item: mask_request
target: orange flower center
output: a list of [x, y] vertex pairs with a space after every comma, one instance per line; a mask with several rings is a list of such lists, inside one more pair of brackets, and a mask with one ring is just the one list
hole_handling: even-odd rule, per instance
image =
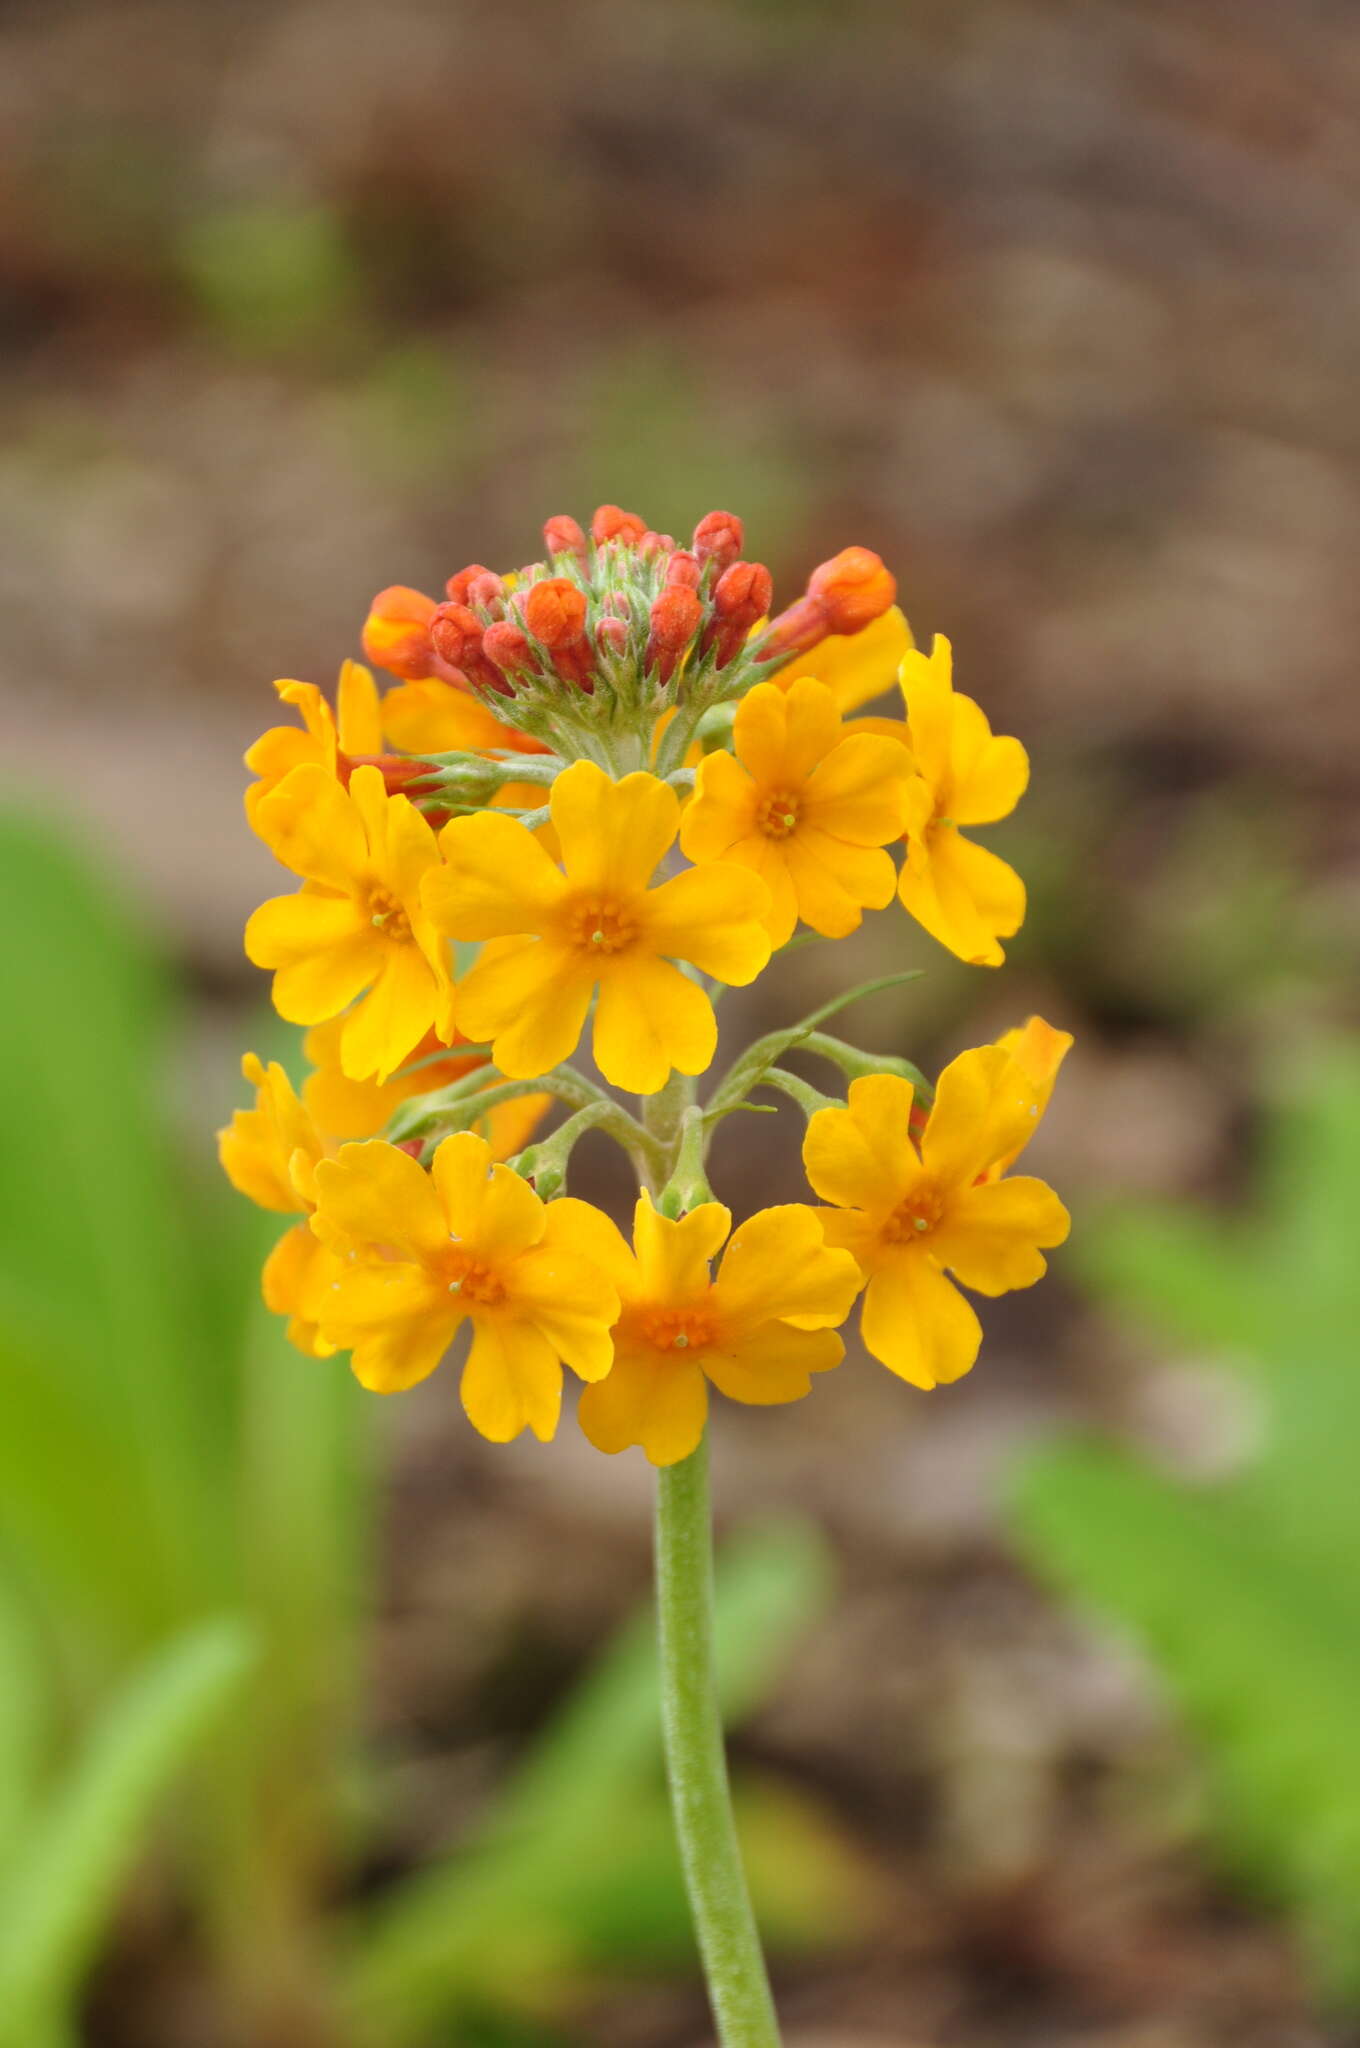
[[569, 911], [568, 928], [572, 943], [582, 950], [601, 955], [610, 955], [627, 949], [637, 939], [638, 921], [627, 907], [609, 898], [590, 896], [579, 900]]
[[761, 833], [773, 839], [785, 839], [797, 828], [800, 816], [799, 799], [789, 791], [777, 789], [768, 793], [761, 801], [756, 811], [756, 826]]
[[645, 1311], [641, 1319], [642, 1332], [653, 1346], [660, 1352], [683, 1352], [700, 1347], [712, 1341], [714, 1332], [712, 1319], [703, 1310], [656, 1308]]
[[395, 943], [403, 944], [411, 942], [412, 934], [409, 918], [404, 906], [391, 890], [376, 883], [368, 888], [365, 898], [365, 908], [371, 924], [387, 938]]
[[442, 1269], [447, 1275], [447, 1291], [473, 1307], [496, 1306], [505, 1300], [506, 1288], [493, 1268], [473, 1253], [452, 1244], [444, 1257]]
[[928, 1184], [923, 1184], [902, 1201], [886, 1220], [881, 1229], [881, 1239], [886, 1244], [909, 1243], [925, 1237], [940, 1221], [944, 1206], [941, 1195]]

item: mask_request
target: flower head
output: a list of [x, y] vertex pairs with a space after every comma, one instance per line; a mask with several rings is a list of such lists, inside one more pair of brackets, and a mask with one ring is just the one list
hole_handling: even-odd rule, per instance
[[861, 1331], [868, 1351], [897, 1374], [922, 1389], [957, 1380], [974, 1364], [982, 1336], [977, 1316], [948, 1275], [987, 1296], [1031, 1285], [1047, 1270], [1042, 1250], [1062, 1243], [1069, 1230], [1069, 1215], [1052, 1190], [1038, 1179], [995, 1177], [1031, 1136], [1039, 1114], [1039, 1086], [1003, 1044], [964, 1052], [944, 1071], [917, 1151], [909, 1132], [915, 1091], [907, 1080], [892, 1074], [871, 1075], [851, 1082], [848, 1107], [819, 1110], [809, 1120], [802, 1156], [810, 1184], [833, 1208], [822, 1213], [827, 1241], [850, 1250], [867, 1280]]
[[[927, 932], [959, 957], [974, 964], [999, 965], [1005, 957], [999, 941], [1014, 934], [1023, 922], [1026, 900], [1023, 881], [1003, 860], [963, 836], [961, 828], [995, 822], [1013, 811], [1028, 782], [1029, 760], [1018, 739], [993, 736], [987, 717], [973, 699], [953, 691], [951, 643], [937, 635], [928, 658], [915, 649], [904, 656], [899, 673], [908, 715], [902, 737], [911, 748], [921, 780], [913, 787], [907, 834], [907, 852], [897, 888], [902, 904]], [[884, 730], [887, 722], [873, 721], [870, 730]]]
[[326, 1337], [336, 1348], [352, 1350], [353, 1371], [365, 1387], [384, 1394], [411, 1387], [432, 1373], [463, 1322], [471, 1323], [472, 1341], [460, 1384], [463, 1405], [475, 1428], [492, 1441], [507, 1442], [527, 1427], [543, 1441], [552, 1438], [560, 1410], [563, 1362], [587, 1380], [599, 1379], [610, 1367], [618, 1297], [608, 1277], [578, 1249], [563, 1204], [545, 1205], [523, 1179], [493, 1160], [485, 1140], [467, 1131], [443, 1140], [427, 1173], [406, 1151], [379, 1140], [347, 1145], [317, 1168], [314, 1231], [338, 1256], [339, 1267], [321, 1318]]
[[[621, 1302], [610, 1372], [583, 1391], [578, 1413], [583, 1431], [597, 1448], [612, 1453], [639, 1444], [656, 1466], [675, 1463], [696, 1448], [706, 1420], [709, 1382], [735, 1401], [765, 1405], [793, 1401], [809, 1392], [809, 1375], [838, 1365], [845, 1349], [834, 1328], [847, 1316], [861, 1282], [853, 1258], [825, 1246], [817, 1212], [798, 1204], [766, 1209], [731, 1232], [731, 1212], [716, 1202], [706, 1202], [675, 1221], [659, 1215], [645, 1191], [637, 1202], [631, 1250], [613, 1223], [589, 1205], [569, 1198], [552, 1206], [566, 1213], [572, 1240], [608, 1274]], [[726, 1242], [716, 1279], [709, 1266]]]
[[245, 754], [245, 764], [259, 779], [244, 792], [247, 818], [254, 829], [259, 804], [296, 765], [318, 764], [334, 775], [355, 758], [380, 754], [383, 746], [382, 715], [379, 696], [369, 669], [349, 660], [341, 664], [334, 712], [324, 694], [313, 684], [294, 680], [277, 681], [274, 686], [282, 702], [297, 708], [303, 726], [271, 726]]
[[432, 827], [406, 797], [386, 794], [381, 773], [371, 765], [355, 769], [345, 790], [323, 766], [305, 763], [293, 769], [256, 807], [256, 828], [278, 859], [305, 879], [298, 894], [270, 899], [254, 912], [246, 927], [246, 953], [256, 965], [275, 970], [273, 997], [280, 1014], [294, 1023], [317, 1024], [348, 1010], [340, 1042], [341, 1066], [350, 1077], [387, 1079], [431, 1027], [446, 1044], [452, 1035], [452, 985], [445, 950], [420, 904], [420, 881], [439, 858]]
[[699, 762], [695, 795], [683, 814], [681, 847], [691, 860], [723, 859], [752, 869], [768, 887], [772, 901], [766, 925], [775, 947], [787, 942], [799, 918], [825, 936], [842, 936], [859, 927], [863, 907], [881, 908], [893, 899], [897, 870], [884, 845], [901, 835], [912, 765], [908, 752], [893, 740], [865, 734], [846, 737], [832, 692], [820, 681], [803, 676], [785, 691], [773, 683], [758, 685], [739, 703], [733, 730], [734, 753], [716, 749]]
[[619, 1087], [647, 1094], [663, 1086], [673, 1069], [696, 1075], [710, 1064], [716, 1045], [715, 1015], [706, 992], [671, 962], [685, 961], [724, 982], [741, 985], [753, 980], [769, 959], [768, 891], [748, 869], [714, 862], [650, 887], [652, 874], [674, 842], [681, 818], [676, 793], [649, 773], [634, 773], [618, 783], [584, 760], [563, 771], [553, 784], [549, 811], [563, 853], [560, 869], [521, 822], [488, 812], [450, 822], [439, 838], [444, 865], [428, 871], [424, 904], [436, 927], [457, 939], [515, 941], [474, 965], [459, 987], [459, 1026], [471, 1039], [492, 1039], [495, 1064], [509, 1077], [536, 1077], [568, 1057], [578, 1043], [592, 996], [599, 990], [592, 1045], [601, 1072]]
[[[234, 1186], [262, 1208], [279, 1213], [308, 1217], [315, 1206], [315, 1169], [324, 1153], [324, 1140], [279, 1063], [264, 1064], [251, 1052], [242, 1061], [243, 1076], [256, 1089], [255, 1107], [234, 1113], [231, 1124], [218, 1133], [219, 1156], [224, 1170]], [[262, 1276], [262, 1296], [271, 1311], [288, 1317], [288, 1337], [298, 1348], [312, 1356], [327, 1357], [334, 1349], [319, 1336], [316, 1310], [335, 1275], [336, 1261], [303, 1221], [286, 1230], [269, 1255]]]

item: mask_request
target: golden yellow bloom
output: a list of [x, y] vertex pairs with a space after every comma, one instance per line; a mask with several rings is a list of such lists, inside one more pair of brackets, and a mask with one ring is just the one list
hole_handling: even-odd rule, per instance
[[553, 1204], [553, 1213], [565, 1212], [571, 1240], [609, 1276], [623, 1304], [614, 1334], [614, 1362], [609, 1374], [584, 1390], [579, 1407], [580, 1424], [593, 1445], [609, 1454], [639, 1444], [654, 1465], [674, 1464], [696, 1448], [706, 1422], [709, 1381], [733, 1400], [764, 1405], [794, 1401], [810, 1391], [809, 1375], [838, 1365], [845, 1349], [834, 1328], [846, 1318], [861, 1283], [854, 1259], [825, 1245], [817, 1212], [799, 1204], [767, 1209], [738, 1227], [712, 1280], [709, 1264], [730, 1236], [731, 1212], [716, 1202], [705, 1203], [676, 1221], [658, 1215], [645, 1191], [637, 1202], [632, 1250], [612, 1222], [589, 1205], [569, 1198]]
[[[388, 1081], [352, 1080], [340, 1067], [340, 1043], [345, 1021], [342, 1016], [312, 1028], [303, 1040], [303, 1053], [315, 1069], [303, 1083], [302, 1102], [328, 1141], [355, 1140], [377, 1135], [402, 1103], [418, 1095], [445, 1087], [482, 1067], [489, 1083], [498, 1078], [484, 1057], [460, 1052], [457, 1032], [449, 1048], [431, 1031], [413, 1048]], [[486, 1138], [496, 1159], [506, 1159], [521, 1150], [529, 1141], [552, 1100], [546, 1094], [534, 1094], [497, 1105], [470, 1127]]]
[[891, 901], [897, 881], [894, 861], [882, 848], [903, 833], [912, 763], [908, 752], [892, 739], [864, 734], [846, 737], [832, 691], [820, 680], [801, 676], [785, 690], [772, 683], [756, 685], [739, 704], [733, 728], [733, 753], [713, 751], [700, 762], [694, 796], [684, 810], [680, 835], [682, 850], [692, 861], [729, 860], [756, 872], [772, 898], [766, 926], [775, 947], [787, 942], [799, 918], [824, 936], [842, 937], [860, 926], [863, 907], [881, 908]]
[[470, 1132], [445, 1138], [426, 1173], [406, 1151], [381, 1141], [347, 1145], [316, 1169], [317, 1206], [313, 1228], [340, 1258], [321, 1324], [330, 1343], [352, 1351], [354, 1374], [371, 1390], [388, 1394], [414, 1385], [434, 1371], [463, 1321], [472, 1323], [472, 1342], [461, 1380], [462, 1403], [475, 1428], [492, 1441], [507, 1442], [527, 1427], [543, 1441], [552, 1438], [560, 1410], [563, 1361], [588, 1381], [609, 1371], [618, 1298], [606, 1275], [578, 1250], [562, 1204], [545, 1205], [523, 1179], [492, 1160], [487, 1142]]
[[848, 1107], [820, 1110], [809, 1119], [803, 1157], [810, 1184], [834, 1208], [822, 1213], [827, 1241], [850, 1251], [867, 1279], [861, 1330], [868, 1351], [901, 1377], [925, 1389], [960, 1378], [975, 1362], [982, 1335], [978, 1317], [947, 1274], [981, 1294], [994, 1295], [1033, 1284], [1047, 1268], [1041, 1251], [1066, 1239], [1070, 1218], [1053, 1191], [1036, 1178], [992, 1178], [992, 1169], [1016, 1156], [1038, 1121], [1038, 1087], [1007, 1049], [999, 1045], [964, 1052], [943, 1072], [917, 1155], [909, 1134], [914, 1089], [895, 1074], [872, 1075], [851, 1082]]
[[348, 1010], [340, 1039], [340, 1064], [350, 1078], [386, 1080], [431, 1027], [445, 1044], [452, 1036], [452, 985], [445, 948], [420, 905], [420, 880], [439, 860], [432, 827], [403, 795], [387, 796], [380, 771], [368, 765], [355, 769], [347, 791], [319, 764], [296, 766], [256, 807], [256, 829], [282, 863], [305, 879], [300, 893], [268, 900], [253, 913], [246, 928], [245, 952], [256, 965], [275, 970], [273, 997], [280, 1014], [294, 1023], [317, 1024]]
[[[235, 1187], [263, 1209], [308, 1217], [315, 1206], [315, 1170], [325, 1146], [312, 1117], [299, 1099], [282, 1067], [272, 1062], [267, 1069], [252, 1052], [241, 1061], [244, 1077], [257, 1090], [254, 1109], [236, 1111], [230, 1125], [217, 1133], [221, 1164]], [[316, 1309], [335, 1276], [338, 1263], [303, 1221], [286, 1231], [267, 1258], [262, 1277], [263, 1298], [271, 1311], [289, 1317], [287, 1336], [302, 1351], [317, 1358], [330, 1355], [334, 1348], [319, 1337]]]
[[788, 690], [800, 677], [815, 677], [830, 689], [842, 714], [855, 710], [894, 687], [901, 660], [914, 646], [911, 630], [900, 608], [893, 606], [856, 633], [829, 635], [790, 661], [770, 679], [777, 688]]
[[549, 809], [562, 851], [561, 869], [518, 820], [488, 812], [450, 822], [439, 838], [445, 866], [429, 870], [424, 903], [437, 928], [460, 940], [516, 940], [472, 968], [459, 988], [459, 1027], [471, 1038], [493, 1040], [494, 1063], [510, 1077], [530, 1078], [547, 1072], [571, 1054], [578, 1042], [593, 993], [599, 989], [592, 1044], [605, 1077], [621, 1088], [649, 1094], [663, 1087], [673, 1068], [695, 1075], [709, 1066], [716, 1046], [716, 1020], [707, 994], [671, 962], [680, 959], [729, 984], [750, 983], [769, 960], [768, 893], [757, 877], [735, 865], [712, 862], [649, 888], [650, 877], [677, 837], [681, 806], [673, 790], [646, 772], [614, 782], [591, 762], [577, 762], [553, 783]]
[[294, 767], [307, 763], [319, 764], [334, 776], [340, 755], [351, 758], [379, 755], [384, 748], [379, 695], [370, 672], [360, 664], [347, 660], [341, 665], [334, 712], [324, 694], [314, 684], [293, 680], [277, 681], [274, 686], [281, 700], [299, 710], [304, 725], [270, 727], [246, 753], [245, 764], [259, 779], [246, 790], [244, 799], [248, 822], [255, 828], [258, 805]]
[[[967, 962], [996, 966], [1005, 958], [999, 939], [1013, 936], [1024, 920], [1026, 897], [1021, 877], [995, 855], [964, 837], [960, 828], [994, 822], [1010, 814], [1027, 786], [1029, 766], [1024, 747], [1014, 738], [993, 736], [986, 715], [972, 699], [953, 690], [951, 643], [937, 634], [929, 658], [915, 650], [904, 656], [899, 674], [907, 708], [907, 723], [899, 732], [913, 754], [919, 775], [908, 794], [907, 855], [897, 884], [900, 902], [931, 936]], [[888, 721], [864, 721], [866, 731], [888, 732]]]

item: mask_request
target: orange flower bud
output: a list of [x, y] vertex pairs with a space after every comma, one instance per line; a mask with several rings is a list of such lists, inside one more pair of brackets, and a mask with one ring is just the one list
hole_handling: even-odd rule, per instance
[[638, 544], [638, 551], [646, 560], [654, 560], [673, 552], [675, 545], [674, 537], [648, 529], [642, 536]]
[[511, 685], [504, 678], [531, 671], [537, 664], [523, 629], [508, 621], [495, 622], [486, 629], [482, 642], [482, 651], [501, 673], [502, 678], [495, 686], [506, 694], [511, 694]]
[[448, 599], [454, 603], [467, 604], [470, 585], [479, 577], [494, 573], [483, 565], [474, 563], [467, 566], [448, 579], [445, 586]]
[[466, 603], [471, 606], [478, 606], [484, 609], [499, 609], [505, 593], [505, 585], [502, 577], [492, 572], [487, 571], [473, 578], [468, 586]]
[[530, 586], [524, 599], [524, 616], [529, 632], [551, 650], [573, 647], [585, 637], [586, 600], [583, 590], [565, 578], [547, 578]]
[[605, 615], [596, 626], [596, 642], [601, 649], [619, 657], [626, 651], [629, 638], [629, 628], [624, 618], [613, 615]]
[[767, 612], [772, 599], [773, 585], [770, 573], [762, 564], [737, 561], [725, 568], [718, 579], [713, 595], [714, 614], [705, 637], [705, 651], [711, 653], [718, 667], [725, 667], [744, 643], [751, 629]]
[[407, 586], [389, 586], [376, 595], [362, 630], [362, 644], [366, 657], [376, 665], [406, 680], [423, 680], [433, 673], [433, 651], [428, 629], [435, 607], [434, 600]]
[[687, 550], [676, 550], [672, 555], [666, 569], [666, 583], [670, 586], [682, 586], [697, 590], [702, 579], [703, 566], [696, 554]]
[[430, 637], [435, 653], [446, 666], [444, 672], [447, 678], [471, 682], [483, 687], [501, 688], [501, 673], [488, 661], [483, 649], [483, 626], [477, 615], [464, 604], [446, 603], [437, 607], [430, 624]]
[[613, 540], [629, 544], [639, 542], [647, 530], [645, 522], [637, 515], [624, 511], [616, 505], [605, 504], [597, 508], [592, 520], [591, 532], [597, 546]]
[[698, 523], [694, 531], [693, 542], [694, 552], [701, 561], [713, 561], [717, 573], [738, 561], [744, 542], [744, 528], [740, 518], [725, 511], [716, 510], [705, 515]]
[[585, 533], [579, 523], [569, 515], [555, 515], [544, 522], [543, 535], [546, 549], [550, 556], [569, 554], [584, 562], [587, 555], [587, 542]]
[[776, 617], [762, 642], [760, 653], [762, 660], [777, 655], [793, 656], [810, 648], [826, 637], [831, 630], [827, 609], [819, 599], [805, 596]]
[[884, 614], [895, 601], [897, 583], [877, 552], [853, 545], [816, 569], [808, 581], [808, 595], [822, 603], [827, 614], [830, 633], [855, 634]]
[[696, 593], [685, 586], [668, 586], [653, 603], [650, 610], [650, 632], [646, 650], [646, 666], [656, 665], [662, 682], [669, 681], [682, 654], [694, 637], [703, 619], [703, 607]]

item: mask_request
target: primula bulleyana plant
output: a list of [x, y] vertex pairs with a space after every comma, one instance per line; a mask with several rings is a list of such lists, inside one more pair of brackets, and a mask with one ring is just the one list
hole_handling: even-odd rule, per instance
[[[472, 1424], [494, 1442], [557, 1430], [565, 1366], [583, 1381], [579, 1426], [607, 1454], [638, 1445], [663, 1472], [658, 1527], [663, 1666], [677, 1818], [721, 2035], [750, 2044], [778, 2038], [736, 1864], [703, 1665], [707, 1496], [701, 1456], [711, 1391], [757, 1406], [798, 1400], [845, 1355], [840, 1331], [862, 1296], [861, 1337], [872, 1356], [923, 1390], [957, 1379], [975, 1363], [982, 1329], [961, 1287], [990, 1296], [1037, 1281], [1069, 1218], [1051, 1189], [1010, 1169], [1034, 1128], [1070, 1039], [1038, 1019], [951, 1062], [933, 1091], [905, 1059], [871, 1056], [813, 1027], [840, 1005], [753, 1045], [698, 1099], [717, 1049], [716, 994], [754, 981], [801, 926], [828, 939], [852, 933], [868, 910], [909, 917], [958, 958], [994, 967], [1025, 915], [1023, 882], [970, 832], [1008, 816], [1028, 780], [1026, 752], [954, 688], [949, 643], [917, 651], [883, 562], [855, 546], [816, 569], [802, 598], [773, 617], [769, 571], [743, 558], [741, 522], [721, 511], [701, 519], [689, 548], [606, 505], [586, 532], [565, 515], [546, 522], [544, 559], [504, 575], [474, 564], [449, 578], [443, 602], [401, 586], [380, 592], [363, 627], [364, 654], [395, 683], [347, 661], [332, 705], [309, 683], [276, 686], [299, 721], [270, 729], [249, 752], [248, 822], [298, 883], [253, 913], [245, 943], [315, 1066], [298, 1095], [280, 1068], [245, 1059], [257, 1100], [221, 1135], [223, 1166], [242, 1192], [293, 1220], [267, 1262], [263, 1290], [300, 1348], [320, 1358], [344, 1350], [365, 1387], [392, 1393], [428, 1377], [467, 1325], [461, 1399]], [[705, 1161], [714, 1125], [767, 1086], [784, 1091], [808, 1116], [803, 1164], [820, 1203], [785, 1202], [737, 1224], [708, 1188]], [[566, 1188], [573, 1144], [589, 1128], [617, 1141], [641, 1184], [631, 1237]], [[796, 1043], [829, 1059], [846, 1097], [828, 1097], [777, 1063]], [[864, 715], [896, 683], [903, 716]], [[535, 1136], [552, 1103], [569, 1112], [548, 1137]], [[604, 1083], [572, 1062], [585, 1045]]]

